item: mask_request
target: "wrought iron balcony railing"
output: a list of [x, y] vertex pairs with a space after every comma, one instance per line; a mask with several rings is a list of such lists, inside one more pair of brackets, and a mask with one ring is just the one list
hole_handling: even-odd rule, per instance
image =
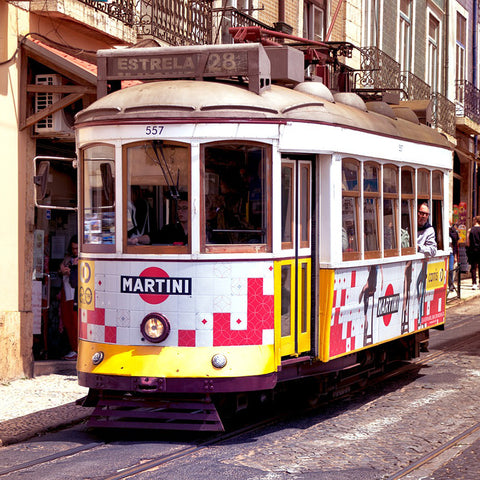
[[431, 98], [431, 89], [429, 85], [418, 77], [412, 73], [408, 71], [401, 72], [400, 81], [401, 94], [400, 95], [401, 100], [425, 100]]
[[214, 43], [220, 43], [224, 44], [229, 43], [233, 43], [233, 38], [229, 32], [229, 28], [234, 27], [245, 27], [254, 26], [269, 30], [273, 30], [272, 26], [263, 23], [249, 15], [248, 15], [233, 7], [227, 7], [223, 8], [218, 8], [212, 9], [212, 21], [214, 28], [213, 39]]
[[360, 55], [360, 68], [354, 73], [353, 89], [358, 93], [394, 91], [399, 91], [401, 87], [400, 78], [400, 65], [388, 55], [376, 47], [363, 47], [359, 49]]
[[465, 80], [456, 81], [456, 115], [459, 117], [467, 117], [469, 118], [478, 124], [480, 124], [480, 90], [471, 83]]
[[79, 0], [87, 5], [108, 15], [136, 29], [139, 36], [151, 36], [170, 45], [190, 45], [211, 43], [212, 21], [211, 0], [114, 0], [109, 3], [92, 0]]
[[433, 110], [432, 113], [432, 126], [442, 130], [449, 135], [454, 136], [456, 131], [455, 112], [455, 104], [447, 99], [445, 96], [435, 91], [431, 96]]

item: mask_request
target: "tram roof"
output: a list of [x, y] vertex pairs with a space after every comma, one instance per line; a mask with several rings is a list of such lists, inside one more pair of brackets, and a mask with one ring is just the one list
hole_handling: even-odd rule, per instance
[[116, 91], [99, 99], [77, 114], [76, 121], [77, 125], [93, 122], [97, 123], [127, 123], [144, 119], [150, 121], [154, 118], [161, 121], [188, 120], [195, 122], [215, 119], [221, 121], [225, 119], [244, 121], [267, 120], [276, 121], [303, 121], [333, 125], [376, 133], [449, 148], [448, 140], [433, 128], [396, 117], [391, 117], [338, 102], [332, 102], [319, 96], [275, 85], [259, 94], [249, 91], [246, 85], [223, 82], [184, 80], [167, 80], [143, 83]]

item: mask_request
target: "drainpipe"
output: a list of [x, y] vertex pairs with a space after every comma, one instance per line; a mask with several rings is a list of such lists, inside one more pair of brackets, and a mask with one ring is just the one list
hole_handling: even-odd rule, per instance
[[449, 46], [449, 25], [450, 15], [449, 11], [450, 5], [450, 1], [446, 0], [445, 19], [445, 32], [443, 46], [444, 53], [443, 57], [444, 63], [444, 68], [443, 83], [442, 88], [444, 96], [448, 98], [449, 62], [449, 50], [448, 52]]
[[285, 23], [285, 0], [279, 0], [278, 5], [278, 21], [282, 23]]
[[[478, 90], [477, 81], [477, 73], [478, 55], [477, 40], [478, 18], [478, 0], [473, 0], [473, 31], [472, 40], [473, 44], [472, 49], [473, 62], [472, 69], [472, 83]], [[472, 181], [473, 188], [472, 203], [473, 201], [472, 212], [475, 217], [477, 214], [477, 203], [478, 187], [477, 168], [478, 140], [478, 136], [474, 135], [474, 154], [473, 177], [473, 183]], [[479, 93], [477, 89], [477, 94]]]

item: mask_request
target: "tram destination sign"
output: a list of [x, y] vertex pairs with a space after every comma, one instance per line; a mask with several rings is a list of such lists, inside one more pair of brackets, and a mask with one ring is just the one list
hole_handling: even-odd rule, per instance
[[219, 45], [184, 47], [158, 47], [133, 49], [101, 50], [97, 52], [98, 66], [98, 80], [99, 96], [107, 94], [107, 83], [113, 80], [155, 80], [191, 78], [199, 80], [204, 78], [245, 76], [249, 78], [249, 89], [258, 93], [270, 85], [270, 61], [262, 45], [258, 44], [241, 44], [237, 45]]

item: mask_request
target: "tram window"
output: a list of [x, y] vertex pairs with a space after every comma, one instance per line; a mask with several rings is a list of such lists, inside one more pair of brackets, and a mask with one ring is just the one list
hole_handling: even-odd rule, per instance
[[311, 182], [310, 177], [310, 165], [303, 162], [300, 166], [300, 201], [299, 205], [300, 215], [299, 221], [300, 233], [300, 247], [305, 248], [309, 246], [310, 240], [310, 214], [311, 210], [310, 199], [310, 186]]
[[294, 193], [293, 188], [293, 171], [294, 165], [289, 163], [282, 163], [282, 219], [282, 248], [286, 249], [293, 248], [293, 222], [294, 218], [293, 209], [293, 197]]
[[95, 145], [82, 150], [83, 167], [82, 171], [83, 189], [83, 216], [82, 220], [83, 226], [83, 245], [86, 251], [96, 250], [107, 251], [114, 249], [115, 237], [115, 214], [114, 147], [109, 145]]
[[379, 187], [379, 166], [376, 164], [367, 164], [364, 164], [363, 190], [364, 190], [363, 210], [364, 218], [364, 249], [366, 258], [371, 258], [380, 256], [378, 219], [379, 213], [379, 200], [380, 196]]
[[417, 188], [418, 197], [423, 199], [428, 200], [430, 195], [430, 172], [426, 170], [420, 169], [417, 175], [417, 183], [418, 181]]
[[281, 337], [287, 337], [292, 334], [291, 323], [292, 301], [292, 276], [291, 265], [282, 265], [281, 268]]
[[128, 250], [141, 248], [146, 249], [148, 245], [156, 250], [186, 252], [188, 245], [189, 228], [190, 153], [188, 147], [174, 143], [157, 141], [150, 141], [132, 145], [126, 148], [127, 190], [124, 207], [124, 234]]
[[204, 189], [205, 221], [202, 234], [206, 251], [216, 251], [211, 248], [217, 245], [243, 245], [241, 251], [245, 250], [246, 245], [255, 244], [267, 244], [267, 236], [268, 213], [267, 204], [267, 148], [258, 146], [234, 144], [223, 145], [205, 146], [204, 153], [205, 182]]
[[431, 217], [430, 221], [434, 228], [436, 233], [437, 246], [439, 250], [444, 250], [443, 229], [443, 219], [442, 215], [443, 207], [443, 173], [439, 171], [432, 171], [432, 202]]
[[409, 168], [401, 168], [401, 214], [400, 237], [402, 254], [407, 254], [414, 253], [413, 234], [414, 230], [413, 225], [413, 220], [416, 219], [416, 213], [414, 214], [415, 191], [414, 187], [415, 183], [415, 172]]
[[358, 236], [358, 204], [360, 195], [359, 188], [359, 162], [353, 159], [344, 158], [342, 162], [342, 251], [344, 260], [352, 260], [360, 258]]
[[397, 241], [397, 219], [398, 197], [398, 168], [391, 166], [384, 166], [383, 171], [383, 213], [384, 235], [384, 248], [385, 256], [390, 256], [398, 254]]

